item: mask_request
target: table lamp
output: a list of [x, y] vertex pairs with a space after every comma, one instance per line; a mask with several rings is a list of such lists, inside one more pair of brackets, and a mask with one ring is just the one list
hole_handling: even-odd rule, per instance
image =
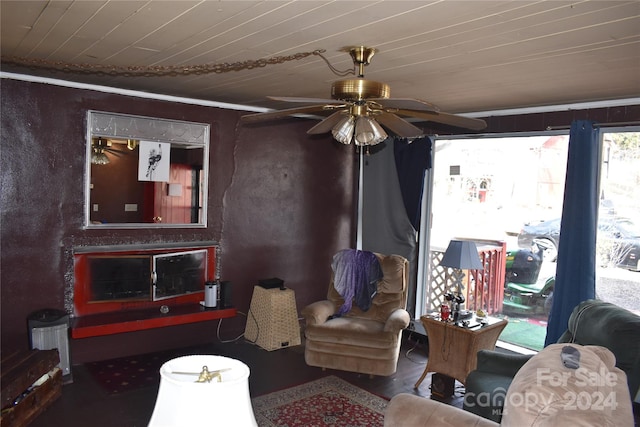
[[452, 275], [457, 294], [454, 300], [455, 302], [453, 310], [453, 315], [454, 321], [457, 321], [461, 310], [461, 306], [464, 302], [464, 297], [462, 291], [462, 284], [464, 277], [464, 272], [461, 270], [476, 269], [484, 269], [478, 253], [477, 248], [473, 241], [459, 240], [451, 240], [446, 250], [440, 265], [445, 267], [449, 267], [453, 269]]
[[191, 355], [169, 360], [160, 367], [161, 379], [156, 403], [148, 427], [177, 427], [224, 426], [257, 427], [249, 394], [248, 379], [250, 371], [247, 365], [237, 360], [221, 356], [205, 355]]

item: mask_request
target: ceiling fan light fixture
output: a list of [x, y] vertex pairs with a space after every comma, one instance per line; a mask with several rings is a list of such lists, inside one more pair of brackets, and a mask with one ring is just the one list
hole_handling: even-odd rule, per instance
[[92, 164], [101, 165], [105, 165], [109, 163], [110, 163], [110, 161], [108, 157], [104, 152], [100, 150], [94, 149], [94, 150], [91, 157], [91, 162]]
[[[352, 46], [341, 49], [350, 54], [354, 63], [354, 70], [345, 73], [339, 72], [323, 57], [335, 75], [344, 76], [357, 73], [356, 77], [334, 81], [331, 86], [331, 99], [288, 97], [268, 97], [273, 100], [309, 104], [316, 104], [277, 111], [248, 114], [241, 117], [244, 122], [253, 122], [272, 119], [299, 114], [306, 114], [327, 111], [334, 112], [307, 131], [311, 136], [331, 131], [335, 139], [344, 144], [354, 143], [359, 146], [366, 146], [378, 144], [387, 138], [387, 134], [382, 127], [401, 138], [413, 138], [424, 135], [423, 130], [410, 123], [404, 116], [465, 129], [481, 130], [488, 126], [484, 120], [441, 112], [438, 107], [428, 102], [412, 98], [391, 98], [390, 88], [386, 83], [364, 79], [364, 69], [378, 50], [364, 46]], [[352, 117], [344, 119], [343, 114]]]
[[356, 119], [355, 126], [355, 133], [354, 137], [356, 146], [376, 145], [388, 138], [388, 135], [380, 125], [375, 120], [368, 116], [360, 116]]
[[355, 126], [356, 118], [352, 115], [347, 115], [342, 119], [333, 127], [332, 132], [333, 137], [339, 142], [343, 144], [350, 144], [353, 138]]
[[105, 152], [105, 148], [109, 145], [107, 140], [100, 137], [92, 139], [92, 144], [91, 163], [98, 165], [105, 165], [111, 162], [108, 157]]

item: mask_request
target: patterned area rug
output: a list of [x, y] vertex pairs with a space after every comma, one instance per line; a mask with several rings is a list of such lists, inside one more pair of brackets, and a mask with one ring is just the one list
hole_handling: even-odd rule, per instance
[[158, 386], [160, 379], [159, 369], [165, 362], [181, 355], [182, 353], [175, 351], [162, 352], [138, 355], [96, 362], [87, 363], [85, 366], [97, 382], [110, 394], [118, 394], [138, 389], [149, 386]]
[[273, 427], [277, 426], [296, 427], [323, 427], [327, 426], [336, 427], [382, 427], [384, 422], [384, 411], [387, 405], [388, 401], [351, 384], [335, 376], [330, 376], [304, 384], [254, 398], [252, 402], [255, 416], [259, 427]]

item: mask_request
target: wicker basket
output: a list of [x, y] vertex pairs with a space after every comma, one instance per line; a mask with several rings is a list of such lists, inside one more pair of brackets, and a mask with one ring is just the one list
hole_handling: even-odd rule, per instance
[[255, 286], [248, 316], [244, 335], [246, 339], [269, 351], [275, 350], [291, 346], [296, 346], [301, 344], [300, 332], [294, 291], [290, 289], [266, 289], [260, 286]]

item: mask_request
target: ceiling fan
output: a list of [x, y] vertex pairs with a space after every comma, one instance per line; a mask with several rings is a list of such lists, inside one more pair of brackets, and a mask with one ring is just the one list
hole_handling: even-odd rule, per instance
[[400, 116], [411, 117], [471, 130], [483, 130], [487, 124], [482, 120], [441, 112], [438, 107], [428, 102], [411, 98], [390, 98], [390, 88], [386, 83], [364, 79], [364, 68], [370, 62], [377, 49], [361, 46], [344, 48], [350, 54], [358, 71], [357, 77], [337, 81], [332, 84], [330, 100], [317, 98], [283, 97], [269, 96], [273, 100], [312, 105], [269, 112], [244, 115], [241, 120], [246, 123], [277, 119], [296, 114], [307, 114], [325, 111], [335, 111], [306, 132], [310, 134], [321, 134], [331, 131], [335, 139], [344, 144], [354, 143], [358, 146], [375, 145], [385, 140], [387, 136], [383, 126], [398, 136], [408, 138], [418, 137], [424, 134], [422, 130]]
[[99, 165], [104, 165], [110, 163], [110, 158], [105, 154], [108, 153], [117, 156], [127, 154], [127, 151], [122, 151], [114, 147], [112, 143], [125, 144], [129, 150], [133, 150], [138, 146], [138, 141], [129, 139], [130, 140], [110, 140], [100, 137], [96, 137], [91, 139], [91, 146], [92, 150], [91, 157], [91, 163]]

